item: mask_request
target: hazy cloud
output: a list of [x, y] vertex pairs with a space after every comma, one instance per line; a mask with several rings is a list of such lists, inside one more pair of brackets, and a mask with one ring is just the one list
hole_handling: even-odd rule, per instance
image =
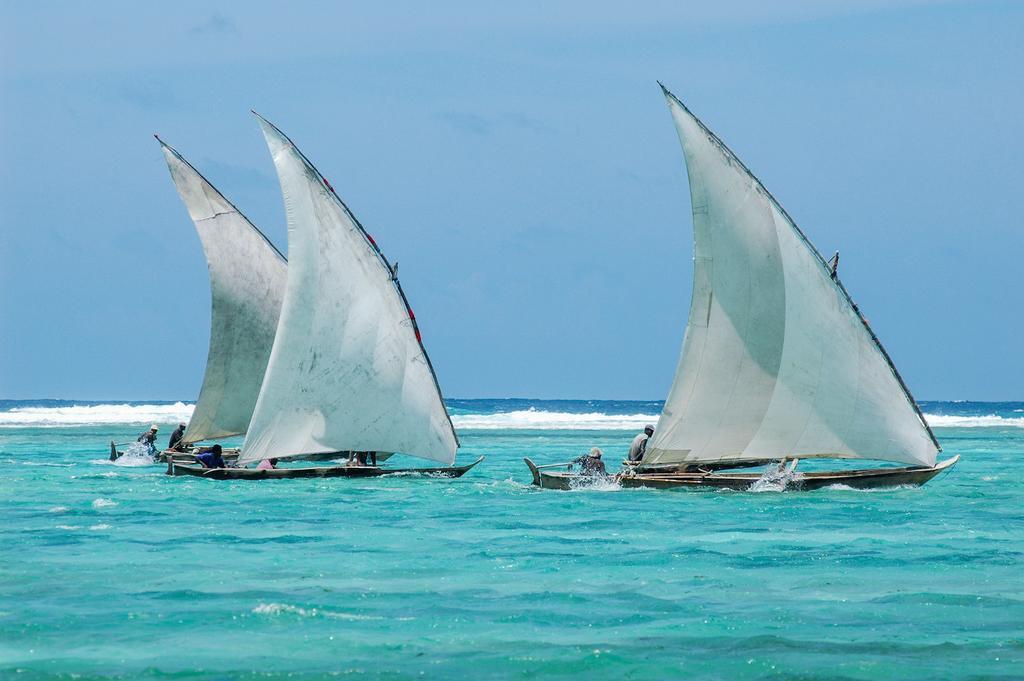
[[124, 100], [142, 109], [149, 110], [164, 110], [180, 108], [180, 103], [173, 94], [171, 89], [162, 83], [144, 80], [133, 80], [123, 84], [120, 89], [120, 94]]
[[205, 22], [196, 25], [189, 29], [189, 33], [196, 36], [211, 35], [237, 35], [238, 31], [237, 27], [233, 21], [220, 13], [213, 13]]

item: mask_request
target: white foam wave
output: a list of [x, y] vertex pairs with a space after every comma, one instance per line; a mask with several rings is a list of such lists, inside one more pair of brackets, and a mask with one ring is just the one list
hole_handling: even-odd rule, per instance
[[907, 484], [873, 488], [857, 488], [841, 483], [831, 485], [827, 485], [824, 489], [836, 491], [846, 491], [860, 493], [866, 493], [891, 492], [895, 490], [920, 490], [919, 486]]
[[[145, 404], [141, 405], [114, 404], [62, 407], [22, 407], [0, 412], [0, 428], [50, 427], [54, 428], [97, 425], [143, 425], [153, 423], [166, 426], [190, 420], [194, 408], [193, 404], [178, 402], [170, 405]], [[458, 430], [602, 430], [641, 431], [646, 424], [657, 424], [658, 414], [609, 414], [601, 412], [577, 413], [530, 409], [489, 414], [464, 414], [451, 416]], [[1004, 417], [994, 414], [979, 416], [964, 416], [933, 414], [925, 414], [926, 421], [933, 427], [1001, 427], [1024, 428], [1024, 417]]]
[[0, 413], [0, 428], [49, 427], [69, 427], [91, 425], [120, 424], [145, 424], [156, 423], [162, 425], [167, 425], [189, 421], [195, 405], [178, 402], [171, 405], [144, 404], [140, 405], [118, 404], [105, 404], [85, 406], [55, 407], [19, 407]]
[[117, 506], [117, 502], [107, 498], [96, 498], [92, 503], [92, 507], [96, 509]]
[[1003, 427], [1024, 428], [1024, 418], [1009, 417], [1005, 418], [995, 414], [980, 416], [963, 416], [947, 415], [925, 414], [925, 419], [931, 427], [954, 427], [967, 428], [990, 427]]
[[453, 415], [452, 420], [457, 429], [466, 430], [528, 429], [547, 430], [642, 430], [645, 425], [657, 423], [657, 415], [642, 414], [620, 415], [611, 415], [599, 412], [585, 413], [557, 412], [529, 409], [482, 415]]
[[382, 620], [384, 617], [348, 613], [326, 610], [318, 608], [304, 608], [288, 604], [274, 603], [261, 603], [252, 610], [252, 614], [275, 616], [284, 613], [297, 615], [301, 617], [323, 617], [350, 620]]

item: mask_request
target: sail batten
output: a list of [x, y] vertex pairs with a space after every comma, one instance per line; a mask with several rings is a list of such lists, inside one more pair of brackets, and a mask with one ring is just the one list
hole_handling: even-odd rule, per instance
[[286, 458], [319, 453], [361, 451], [407, 454], [448, 464], [453, 463], [458, 442], [432, 366], [421, 341], [416, 320], [394, 270], [377, 245], [326, 180], [282, 132], [257, 114], [280, 180], [288, 221], [290, 263], [285, 298], [274, 346], [253, 419], [239, 458], [241, 464], [272, 456]]
[[790, 456], [882, 459], [931, 466], [940, 447], [890, 358], [837, 277], [833, 278], [827, 262], [776, 200], [736, 156], [673, 95], [664, 89], [683, 148], [692, 197], [695, 253], [693, 294], [690, 314], [676, 376], [658, 426], [645, 454], [644, 463], [703, 462]]
[[266, 236], [174, 149], [158, 138], [174, 183], [194, 223], [206, 257], [211, 287], [211, 333], [206, 368], [200, 393], [183, 439], [185, 444], [245, 434], [254, 409], [273, 342], [283, 295], [287, 265], [284, 257]]

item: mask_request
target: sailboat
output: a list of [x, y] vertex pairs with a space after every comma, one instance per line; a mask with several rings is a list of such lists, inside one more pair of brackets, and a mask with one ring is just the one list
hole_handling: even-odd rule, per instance
[[[175, 186], [197, 230], [207, 262], [211, 288], [211, 326], [207, 363], [200, 393], [182, 440], [182, 449], [190, 450], [195, 443], [241, 435], [247, 431], [255, 406], [272, 348], [284, 294], [287, 270], [286, 259], [267, 237], [190, 164], [181, 154], [157, 136]], [[111, 442], [111, 461], [121, 455]], [[182, 456], [181, 452], [165, 451], [160, 457]]]
[[483, 460], [483, 456], [467, 466], [454, 466], [458, 441], [414, 315], [397, 276], [397, 270], [315, 167], [279, 129], [256, 113], [275, 165], [283, 193], [288, 225], [289, 265], [280, 319], [255, 408], [236, 465], [242, 466], [268, 459], [288, 460], [317, 455], [344, 457], [361, 451], [382, 458], [398, 453], [437, 462], [440, 467], [396, 469], [367, 464], [261, 470], [241, 468], [208, 469], [170, 461], [167, 474], [200, 476], [218, 479], [253, 479], [303, 477], [361, 477], [403, 473], [418, 473], [442, 477], [459, 477]]
[[[618, 476], [622, 487], [680, 487], [705, 486], [747, 490], [765, 474], [730, 470], [771, 462], [784, 488], [814, 489], [834, 485], [862, 488], [923, 484], [956, 463], [958, 456], [936, 463], [941, 447], [894, 364], [838, 277], [838, 260], [826, 261], [776, 200], [738, 158], [677, 98], [662, 86], [681, 141], [689, 177], [694, 231], [694, 276], [689, 318], [674, 380], [657, 426], [638, 465]], [[870, 459], [904, 465], [854, 470], [797, 472], [799, 459]], [[568, 490], [579, 481], [564, 465], [538, 466], [526, 459], [536, 486]]]

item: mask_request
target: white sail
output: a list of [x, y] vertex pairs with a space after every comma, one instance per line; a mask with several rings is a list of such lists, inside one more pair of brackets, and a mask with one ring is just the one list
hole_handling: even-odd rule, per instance
[[[207, 261], [211, 285], [212, 311], [209, 352], [201, 391], [184, 437], [188, 443], [246, 433], [253, 412], [272, 347], [285, 287], [287, 266], [284, 258], [265, 236], [174, 149], [160, 141], [173, 181], [197, 229]], [[178, 333], [180, 329], [168, 328], [167, 333]]]
[[288, 281], [278, 330], [257, 405], [239, 460], [243, 464], [271, 456], [284, 457], [340, 451], [370, 451], [407, 454], [451, 465], [458, 443], [431, 366], [420, 340], [417, 325], [391, 267], [355, 218], [313, 166], [279, 130], [260, 117], [260, 122], [280, 179], [288, 221], [289, 261]]
[[643, 459], [644, 464], [723, 461], [791, 456], [875, 459], [932, 466], [940, 448], [883, 348], [827, 264], [772, 196], [723, 143], [674, 96], [665, 92], [683, 147], [691, 193], [694, 233], [694, 282], [688, 323], [673, 386]]

